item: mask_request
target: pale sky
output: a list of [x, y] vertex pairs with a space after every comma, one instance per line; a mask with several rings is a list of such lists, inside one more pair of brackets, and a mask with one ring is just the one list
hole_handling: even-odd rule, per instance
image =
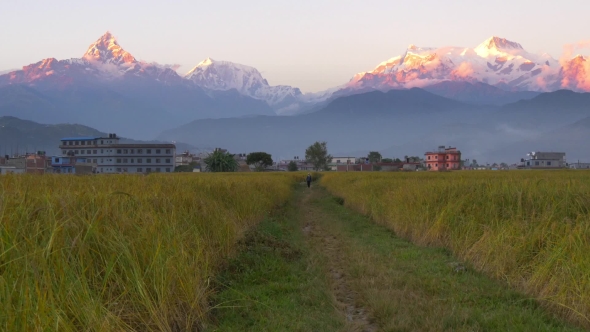
[[[95, 1], [51, 0], [0, 0], [0, 71], [21, 67], [48, 57], [63, 59], [82, 56], [89, 45], [108, 30], [115, 35], [120, 45], [138, 59], [165, 64], [181, 64], [179, 74], [184, 74], [192, 67], [207, 57], [249, 65], [258, 69], [271, 85], [283, 84], [298, 87], [304, 92], [319, 91], [347, 82], [355, 73], [370, 70], [383, 61], [403, 53], [409, 43], [425, 47], [446, 46], [474, 47], [492, 35], [518, 42], [531, 53], [546, 52], [558, 59], [563, 51], [563, 45], [590, 39], [590, 0], [504, 0], [486, 1], [466, 0], [448, 1], [432, 0], [413, 1], [373, 0], [354, 1], [340, 0], [302, 0], [292, 1], [270, 0], [214, 0], [206, 1], [184, 0], [105, 0]], [[582, 54], [590, 54], [586, 49]]]

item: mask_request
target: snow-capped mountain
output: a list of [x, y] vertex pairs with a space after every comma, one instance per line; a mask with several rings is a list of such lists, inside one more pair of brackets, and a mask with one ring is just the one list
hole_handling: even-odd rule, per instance
[[10, 84], [25, 84], [31, 86], [40, 86], [47, 85], [53, 87], [64, 87], [77, 84], [91, 84], [115, 79], [136, 78], [148, 79], [166, 84], [175, 84], [183, 81], [173, 68], [156, 64], [139, 61], [121, 47], [111, 33], [107, 32], [89, 47], [82, 57], [63, 60], [58, 60], [54, 58], [48, 58], [24, 67], [20, 70], [13, 71], [0, 77], [0, 86]]
[[282, 85], [276, 86], [270, 86], [257, 69], [249, 66], [234, 63], [226, 61], [216, 61], [210, 58], [207, 58], [189, 71], [184, 77], [197, 85], [207, 90], [228, 90], [235, 89], [241, 94], [265, 101], [279, 113], [286, 113], [291, 110], [298, 109], [301, 103], [305, 101], [300, 89]]
[[178, 75], [176, 67], [141, 61], [122, 48], [112, 34], [107, 32], [88, 47], [80, 58], [61, 60], [48, 58], [0, 76], [0, 116], [13, 116], [28, 120], [50, 123], [75, 122], [95, 127], [101, 130], [137, 138], [151, 138], [155, 133], [196, 119], [238, 117], [256, 115], [275, 115], [274, 111], [265, 101], [242, 95], [235, 91], [207, 91]]
[[384, 90], [398, 88], [423, 87], [444, 81], [457, 81], [480, 82], [510, 90], [550, 91], [560, 88], [561, 67], [559, 62], [546, 54], [539, 55], [528, 53], [520, 44], [497, 37], [491, 37], [474, 48], [456, 47], [427, 48], [410, 45], [404, 54], [390, 59], [381, 63], [372, 71], [359, 73], [345, 86], [349, 89], [373, 89]]

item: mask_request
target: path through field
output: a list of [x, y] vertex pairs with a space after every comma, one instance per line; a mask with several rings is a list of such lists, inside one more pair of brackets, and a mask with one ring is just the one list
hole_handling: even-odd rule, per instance
[[256, 230], [247, 235], [240, 246], [241, 250], [217, 280], [219, 292], [214, 298], [210, 331], [573, 331], [577, 330], [553, 318], [535, 302], [480, 274], [456, 259], [445, 249], [419, 247], [395, 236], [391, 231], [344, 207], [342, 200], [332, 196], [320, 186], [297, 190], [292, 204], [280, 215], [262, 222]]

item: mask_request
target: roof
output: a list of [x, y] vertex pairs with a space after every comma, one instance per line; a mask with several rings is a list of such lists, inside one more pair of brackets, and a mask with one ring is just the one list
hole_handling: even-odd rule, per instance
[[67, 137], [59, 139], [62, 141], [79, 141], [94, 140], [99, 139], [102, 137]]

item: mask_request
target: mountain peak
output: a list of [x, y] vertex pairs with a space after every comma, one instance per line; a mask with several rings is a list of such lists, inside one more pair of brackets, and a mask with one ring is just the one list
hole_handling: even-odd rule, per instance
[[112, 63], [117, 65], [137, 62], [136, 59], [129, 53], [121, 48], [116, 39], [108, 30], [104, 35], [100, 37], [97, 41], [90, 45], [83, 58], [89, 61], [93, 62]]
[[490, 49], [494, 48], [498, 50], [502, 49], [506, 50], [507, 49], [523, 49], [521, 45], [518, 43], [507, 40], [507, 39], [494, 36], [492, 36], [485, 41], [479, 46], [484, 46], [489, 49]]
[[215, 61], [209, 57], [206, 58], [206, 59], [200, 62], [197, 66], [197, 67], [208, 66], [214, 63]]

